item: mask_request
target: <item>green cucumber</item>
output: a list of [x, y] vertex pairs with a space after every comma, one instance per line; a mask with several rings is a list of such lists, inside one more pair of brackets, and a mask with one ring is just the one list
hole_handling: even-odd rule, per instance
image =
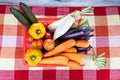
[[26, 27], [26, 29], [29, 29], [31, 25], [30, 21], [28, 20], [26, 16], [15, 7], [13, 6], [11, 6], [10, 9], [11, 13], [16, 17], [18, 21]]
[[24, 12], [24, 13], [29, 20], [33, 23], [37, 23], [38, 22], [35, 16], [28, 6], [24, 3], [20, 2], [20, 4], [19, 4]]

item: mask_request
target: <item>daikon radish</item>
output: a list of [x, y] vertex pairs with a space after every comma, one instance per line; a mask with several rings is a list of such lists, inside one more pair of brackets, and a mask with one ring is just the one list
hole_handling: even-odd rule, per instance
[[56, 28], [61, 26], [61, 22], [62, 23], [72, 14], [69, 14], [64, 17], [52, 23], [48, 26], [48, 28], [51, 32], [55, 32]]
[[[62, 27], [60, 26], [65, 23], [63, 22], [67, 19], [68, 21], [69, 17], [73, 16], [75, 19], [76, 17], [76, 20], [80, 19], [80, 18], [82, 14], [86, 14], [93, 13], [93, 8], [92, 7], [88, 7], [82, 10], [83, 11], [78, 11], [78, 10], [71, 13], [56, 21], [52, 23], [48, 26], [48, 28], [51, 32], [55, 32], [55, 31], [57, 27]], [[76, 13], [77, 11], [77, 15]], [[64, 27], [66, 27], [65, 25]], [[74, 18], [72, 18], [72, 19], [73, 19]], [[71, 22], [71, 24], [72, 24], [72, 23]], [[62, 24], [61, 24], [61, 23], [62, 23]]]
[[62, 52], [74, 46], [75, 46], [76, 42], [74, 39], [70, 39], [66, 41], [57, 46], [52, 50], [47, 52], [42, 56], [46, 57], [53, 56]]
[[[92, 7], [87, 7], [89, 8], [86, 8], [81, 11], [77, 10], [65, 16], [65, 17], [58, 20], [52, 23], [48, 26], [48, 29], [52, 32], [54, 32], [53, 39], [55, 40], [67, 32], [72, 26], [75, 21], [81, 18], [81, 14], [84, 14], [88, 12], [89, 13], [91, 9], [90, 8]], [[82, 13], [82, 11], [83, 11], [83, 12]], [[91, 12], [92, 12], [92, 11], [91, 10]]]
[[74, 11], [73, 13], [68, 15], [64, 18], [62, 19], [65, 19], [60, 22], [62, 23], [59, 23], [59, 25], [56, 29], [54, 33], [53, 38], [55, 40], [67, 32], [71, 27], [76, 20], [77, 17], [75, 17], [79, 15], [80, 17], [80, 11]]

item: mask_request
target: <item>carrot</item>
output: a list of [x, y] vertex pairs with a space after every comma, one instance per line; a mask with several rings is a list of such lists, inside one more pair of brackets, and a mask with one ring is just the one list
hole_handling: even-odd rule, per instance
[[104, 57], [104, 53], [103, 53], [99, 55], [97, 57], [93, 51], [93, 54], [88, 54], [78, 53], [72, 54], [74, 53], [64, 53], [58, 54], [58, 55], [67, 57], [68, 59], [79, 63], [82, 65], [89, 66], [91, 65], [96, 66], [99, 68], [101, 68], [105, 67], [106, 63], [106, 58]]
[[74, 46], [75, 46], [76, 42], [74, 39], [70, 39], [62, 43], [56, 47], [52, 50], [48, 52], [47, 52], [42, 56], [47, 57], [52, 56], [60, 53]]
[[81, 18], [76, 21], [79, 25], [83, 19], [84, 18]]
[[74, 53], [76, 54], [70, 53], [62, 53], [58, 55], [63, 56], [64, 56], [71, 60], [75, 61], [79, 63], [81, 63], [83, 59], [83, 55], [79, 53]]
[[77, 40], [75, 46], [85, 48], [89, 47], [90, 44], [88, 40]]
[[68, 63], [69, 59], [67, 57], [61, 56], [52, 56], [54, 57], [43, 58], [42, 61], [39, 62], [42, 64], [52, 64], [65, 65]]
[[73, 47], [71, 48], [70, 48], [64, 51], [65, 52], [70, 52], [77, 53], [77, 49]]
[[69, 61], [67, 65], [69, 67], [72, 69], [80, 69], [81, 67], [81, 65], [77, 62], [73, 61]]

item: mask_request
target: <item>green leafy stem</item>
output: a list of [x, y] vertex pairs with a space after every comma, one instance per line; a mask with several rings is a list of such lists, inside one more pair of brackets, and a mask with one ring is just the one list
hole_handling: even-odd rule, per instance
[[96, 55], [93, 48], [92, 47], [93, 55], [93, 60], [96, 65], [98, 68], [102, 68], [106, 66], [106, 58], [104, 57], [105, 53], [106, 52], [104, 52], [97, 56]]

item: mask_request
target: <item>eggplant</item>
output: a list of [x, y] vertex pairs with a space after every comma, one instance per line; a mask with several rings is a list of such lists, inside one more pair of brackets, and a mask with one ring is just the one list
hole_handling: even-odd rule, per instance
[[[74, 37], [75, 40], [88, 40], [95, 35], [83, 35], [85, 36]], [[73, 39], [71, 38], [62, 37], [62, 38], [57, 39], [60, 41], [68, 40], [69, 39]]]
[[80, 28], [70, 28], [68, 32], [64, 34], [67, 34], [65, 35], [71, 34], [75, 32], [77, 32], [81, 30]]
[[91, 44], [90, 46], [86, 48], [76, 47], [74, 48], [76, 48], [78, 53], [80, 52], [84, 52], [88, 51], [92, 48]]
[[67, 31], [68, 32], [64, 34], [73, 34], [71, 33], [82, 31], [86, 33], [87, 34], [94, 31], [94, 30], [89, 27], [83, 26], [84, 27], [76, 28], [71, 28]]
[[78, 31], [80, 32], [76, 32], [71, 34], [66, 34], [62, 36], [59, 38], [57, 39], [60, 40], [64, 40], [71, 39], [75, 39], [79, 37], [85, 36], [83, 31]]
[[94, 31], [95, 30], [89, 27], [83, 26], [79, 28], [80, 30], [85, 31], [83, 32], [87, 35], [91, 34], [89, 33]]
[[86, 35], [89, 35], [92, 31], [93, 33], [94, 29], [88, 28], [87, 27], [84, 31]]
[[92, 37], [95, 35], [84, 35], [86, 36], [78, 37], [77, 40], [79, 39], [82, 40], [89, 40], [91, 36]]
[[67, 33], [63, 35], [59, 38], [58, 39], [58, 40], [62, 40], [73, 39], [87, 39], [87, 40], [92, 36], [88, 34], [90, 34], [90, 32], [95, 31], [89, 27], [83, 27], [81, 28], [71, 28]]

